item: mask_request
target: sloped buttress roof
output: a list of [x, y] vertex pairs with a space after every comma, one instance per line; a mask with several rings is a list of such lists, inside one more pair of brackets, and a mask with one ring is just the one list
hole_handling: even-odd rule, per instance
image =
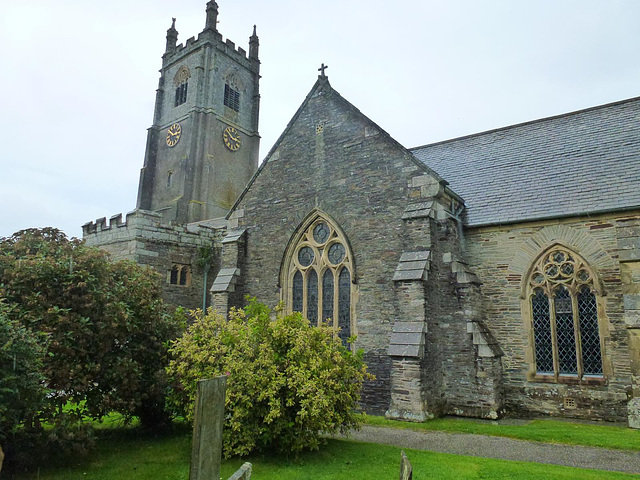
[[640, 206], [640, 97], [620, 102], [410, 149], [413, 154], [447, 181], [452, 190], [464, 199], [467, 207], [467, 225], [476, 226], [629, 209]]

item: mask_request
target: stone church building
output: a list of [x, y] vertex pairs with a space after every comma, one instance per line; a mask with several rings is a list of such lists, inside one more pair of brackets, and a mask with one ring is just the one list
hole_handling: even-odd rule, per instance
[[367, 412], [418, 421], [444, 414], [491, 418], [503, 415], [543, 415], [628, 422], [640, 428], [640, 97], [415, 148], [405, 148], [333, 89], [323, 71], [263, 162], [258, 164], [259, 44], [254, 26], [247, 52], [217, 32], [218, 4], [207, 2], [205, 30], [178, 46], [175, 22], [168, 31], [152, 125], [148, 137], [136, 210], [83, 225], [84, 240], [112, 252], [113, 259], [128, 258], [154, 267], [165, 276], [164, 294], [168, 302], [194, 308], [211, 306], [221, 311], [241, 305], [246, 294], [272, 305], [282, 300], [289, 311], [301, 311], [312, 323], [331, 322], [345, 345], [363, 349], [369, 369], [377, 377], [363, 388], [362, 403]]

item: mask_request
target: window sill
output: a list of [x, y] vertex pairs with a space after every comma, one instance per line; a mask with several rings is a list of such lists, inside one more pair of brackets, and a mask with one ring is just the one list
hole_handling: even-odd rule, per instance
[[529, 376], [528, 381], [538, 383], [547, 383], [560, 384], [579, 385], [594, 386], [605, 385], [608, 383], [606, 378], [603, 376], [589, 375], [585, 375], [581, 378], [576, 375], [548, 375], [534, 374]]

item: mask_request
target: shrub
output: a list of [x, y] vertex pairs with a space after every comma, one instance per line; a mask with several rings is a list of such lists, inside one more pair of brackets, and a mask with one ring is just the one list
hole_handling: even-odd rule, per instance
[[362, 352], [353, 353], [342, 345], [333, 328], [326, 326], [314, 327], [299, 313], [283, 316], [278, 311], [275, 319], [271, 320], [271, 310], [252, 299], [246, 309], [231, 312], [229, 320], [211, 310], [205, 315], [198, 311], [192, 324], [184, 335], [174, 342], [170, 350], [172, 357], [168, 369], [175, 386], [172, 396], [173, 402], [187, 418], [192, 419], [197, 380], [228, 374], [225, 406], [224, 453], [226, 457], [272, 448], [282, 452], [296, 452], [306, 449], [318, 449], [322, 433], [344, 432], [361, 424], [362, 416], [356, 409], [363, 380], [371, 378], [362, 359]]
[[178, 331], [170, 316], [165, 315], [157, 272], [129, 261], [109, 262], [106, 252], [87, 246], [78, 239], [69, 239], [59, 230], [48, 228], [24, 230], [0, 241], [0, 284], [4, 285], [6, 300], [11, 307], [8, 316], [45, 339], [41, 344], [47, 350], [43, 360], [42, 372], [48, 388], [52, 393], [47, 396], [47, 407], [40, 412], [43, 419], [50, 420], [56, 415], [61, 415], [65, 406], [72, 402], [77, 406], [72, 414], [78, 419], [85, 415], [98, 419], [108, 412], [118, 412], [127, 417], [139, 414], [143, 420], [156, 420], [162, 413], [165, 394], [164, 372], [168, 340], [177, 336]]
[[43, 386], [42, 364], [43, 350], [33, 334], [18, 322], [9, 318], [9, 308], [4, 301], [0, 298], [0, 444], [3, 444], [14, 431], [17, 426], [22, 424], [34, 417], [43, 404], [45, 393]]

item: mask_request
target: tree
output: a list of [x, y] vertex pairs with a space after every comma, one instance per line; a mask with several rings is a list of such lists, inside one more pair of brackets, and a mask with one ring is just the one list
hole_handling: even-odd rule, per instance
[[155, 421], [163, 414], [165, 393], [164, 372], [168, 340], [177, 336], [178, 328], [164, 311], [157, 272], [129, 261], [110, 262], [105, 252], [86, 245], [78, 239], [69, 239], [56, 228], [24, 230], [0, 241], [0, 283], [4, 286], [9, 318], [39, 335], [39, 342], [45, 350], [42, 371], [46, 386], [51, 392], [47, 397], [47, 408], [41, 411], [43, 418], [52, 418], [72, 401], [76, 406], [75, 414], [79, 417], [85, 415], [98, 419], [108, 412], [119, 412], [127, 418], [137, 414], [145, 421]]
[[228, 375], [225, 409], [224, 456], [245, 455], [253, 451], [271, 448], [284, 452], [296, 452], [306, 449], [318, 449], [322, 433], [345, 432], [360, 425], [363, 415], [356, 413], [362, 381], [373, 377], [366, 372], [361, 352], [353, 353], [342, 345], [333, 328], [328, 326], [312, 327], [301, 314], [283, 315], [277, 310], [275, 319], [271, 320], [271, 310], [252, 299], [244, 310], [232, 311], [229, 319], [211, 310], [205, 315], [196, 311], [194, 321], [182, 337], [173, 342], [170, 352], [172, 356], [168, 370], [174, 385], [172, 396], [173, 404], [191, 420], [198, 380], [224, 374]]
[[16, 427], [35, 415], [41, 407], [45, 398], [45, 391], [42, 372], [43, 349], [36, 339], [35, 335], [18, 322], [9, 318], [9, 308], [3, 300], [0, 293], [0, 445], [4, 443], [14, 431]]

